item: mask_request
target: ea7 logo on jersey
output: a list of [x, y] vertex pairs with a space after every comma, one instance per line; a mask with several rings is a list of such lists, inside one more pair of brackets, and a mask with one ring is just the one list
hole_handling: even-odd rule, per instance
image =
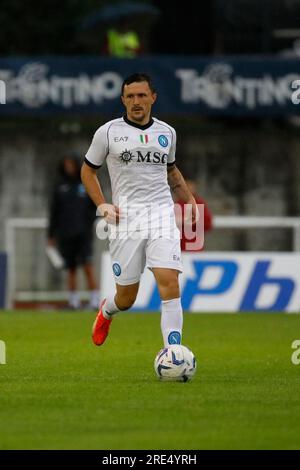
[[114, 142], [127, 142], [128, 140], [128, 136], [122, 136], [120, 137], [116, 137], [114, 138]]

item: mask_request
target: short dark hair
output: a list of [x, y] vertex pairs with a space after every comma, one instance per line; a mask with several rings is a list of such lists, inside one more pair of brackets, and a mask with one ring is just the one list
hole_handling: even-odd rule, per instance
[[124, 89], [125, 85], [128, 85], [135, 82], [147, 82], [152, 93], [154, 93], [156, 92], [152, 82], [152, 80], [150, 76], [144, 73], [135, 73], [131, 75], [124, 80], [122, 86], [121, 91], [122, 97], [124, 93]]

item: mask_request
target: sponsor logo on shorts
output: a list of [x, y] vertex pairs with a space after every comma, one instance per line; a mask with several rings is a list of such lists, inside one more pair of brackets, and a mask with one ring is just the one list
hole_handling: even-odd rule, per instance
[[171, 344], [180, 344], [181, 342], [181, 336], [179, 332], [177, 331], [173, 331], [169, 333], [168, 338], [168, 343]]
[[158, 141], [161, 146], [165, 148], [168, 146], [168, 139], [165, 135], [161, 135], [158, 137]]
[[114, 263], [112, 267], [113, 269], [113, 271], [116, 276], [120, 276], [121, 272], [121, 267], [118, 263]]

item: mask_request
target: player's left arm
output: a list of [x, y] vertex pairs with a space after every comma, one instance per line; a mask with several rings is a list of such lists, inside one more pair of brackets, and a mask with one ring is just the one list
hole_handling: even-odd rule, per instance
[[186, 204], [191, 204], [192, 210], [192, 223], [196, 222], [199, 218], [199, 214], [197, 206], [195, 199], [193, 195], [189, 189], [181, 173], [175, 164], [173, 164], [168, 166], [168, 183], [172, 191], [175, 195], [177, 199], [182, 201]]

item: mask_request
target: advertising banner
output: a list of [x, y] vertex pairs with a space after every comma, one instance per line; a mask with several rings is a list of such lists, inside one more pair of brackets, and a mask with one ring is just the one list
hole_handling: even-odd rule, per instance
[[159, 94], [159, 99], [155, 105], [154, 112], [170, 115], [195, 114], [207, 115], [252, 116], [300, 115], [300, 61], [296, 59], [247, 57], [178, 57], [152, 56], [135, 59], [115, 59], [83, 56], [85, 57], [48, 57], [0, 58], [0, 115], [32, 114], [36, 115], [68, 113], [93, 113], [114, 116], [123, 113], [123, 108], [120, 101], [120, 92], [123, 79], [134, 72], [141, 71], [150, 74]]
[[[230, 313], [239, 312], [300, 312], [300, 254], [290, 253], [220, 253], [203, 254], [183, 253], [183, 262], [184, 272], [180, 276], [180, 280], [183, 310], [193, 312], [226, 312]], [[142, 311], [155, 311], [160, 310], [160, 299], [153, 275], [149, 269], [145, 269], [141, 280], [138, 297], [134, 306], [135, 310]], [[115, 284], [111, 264], [110, 256], [108, 252], [102, 254], [101, 267], [101, 293], [102, 297], [115, 292]]]

